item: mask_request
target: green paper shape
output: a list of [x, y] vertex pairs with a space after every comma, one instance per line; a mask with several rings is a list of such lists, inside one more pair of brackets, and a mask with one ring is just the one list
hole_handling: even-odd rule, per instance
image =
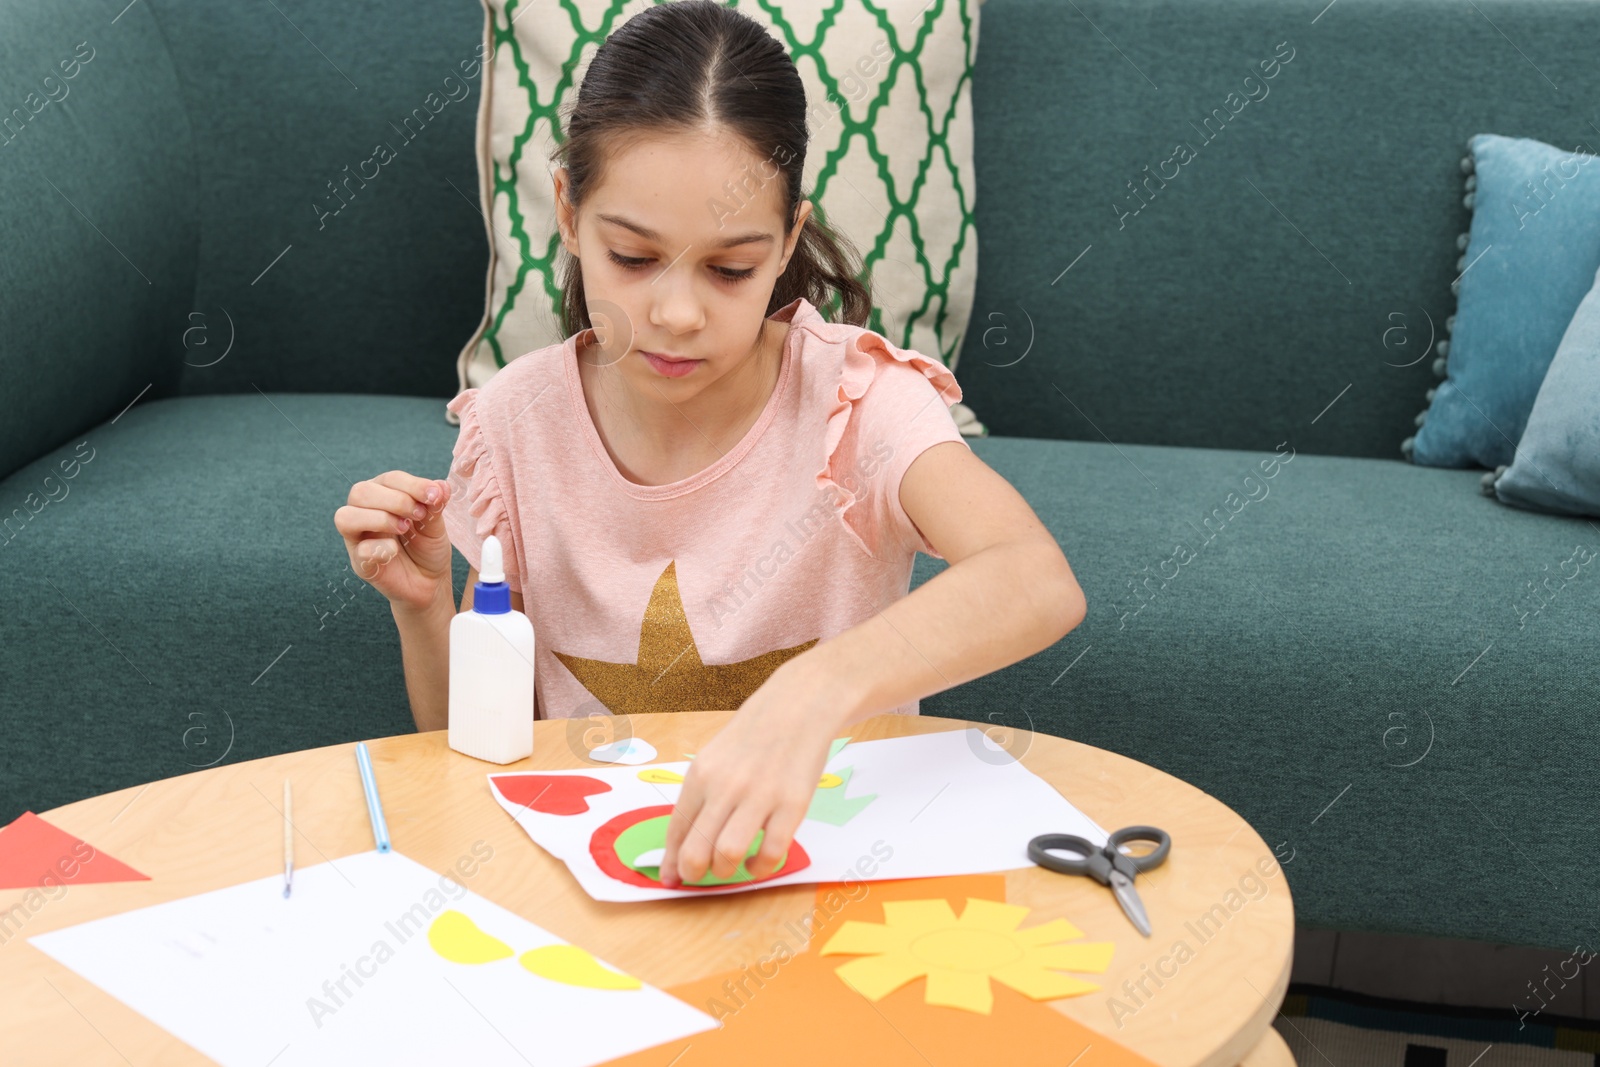
[[831, 772], [841, 777], [841, 785], [830, 788], [817, 788], [804, 818], [825, 822], [837, 826], [844, 826], [877, 797], [877, 793], [853, 798], [846, 796], [853, 773], [853, 766]]
[[[616, 839], [614, 847], [619, 860], [626, 866], [657, 880], [661, 877], [657, 866], [639, 866], [634, 861], [636, 857], [653, 849], [664, 848], [667, 829], [671, 818], [670, 814], [642, 821], [622, 831]], [[754, 877], [748, 870], [745, 862], [759, 851], [764, 835], [764, 828], [757, 831], [753, 843], [731, 877], [725, 879], [717, 878], [709, 869], [701, 879], [683, 884], [699, 886], [714, 886], [754, 881]], [[786, 855], [774, 873], [783, 869], [787, 862]]]

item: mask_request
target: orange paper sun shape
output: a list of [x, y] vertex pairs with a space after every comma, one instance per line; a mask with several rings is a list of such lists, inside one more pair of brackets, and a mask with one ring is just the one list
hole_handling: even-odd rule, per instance
[[1030, 911], [1027, 907], [969, 897], [959, 920], [947, 900], [885, 901], [883, 924], [848, 920], [821, 949], [821, 955], [845, 954], [861, 956], [838, 967], [835, 973], [850, 987], [874, 1002], [916, 978], [927, 977], [925, 1002], [988, 1014], [993, 1007], [992, 978], [1037, 1001], [1089, 993], [1100, 986], [1056, 971], [1063, 970], [1102, 973], [1108, 968], [1115, 946], [1109, 942], [1061, 943], [1082, 938], [1084, 933], [1067, 920], [1059, 918], [1024, 930], [1018, 928]]

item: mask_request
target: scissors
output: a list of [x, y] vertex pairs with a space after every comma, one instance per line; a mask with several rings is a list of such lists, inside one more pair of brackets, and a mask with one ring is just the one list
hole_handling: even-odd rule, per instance
[[[1028, 857], [1038, 865], [1060, 873], [1085, 875], [1111, 887], [1124, 912], [1144, 936], [1151, 937], [1151, 927], [1145, 908], [1132, 882], [1137, 874], [1157, 867], [1166, 860], [1171, 844], [1170, 836], [1163, 830], [1152, 826], [1136, 825], [1119, 829], [1108, 836], [1105, 846], [1098, 848], [1082, 837], [1066, 834], [1045, 834], [1034, 837], [1028, 844]], [[1131, 841], [1151, 842], [1155, 848], [1138, 854], [1129, 853], [1121, 847]], [[1070, 858], [1055, 854], [1062, 851], [1074, 853]]]

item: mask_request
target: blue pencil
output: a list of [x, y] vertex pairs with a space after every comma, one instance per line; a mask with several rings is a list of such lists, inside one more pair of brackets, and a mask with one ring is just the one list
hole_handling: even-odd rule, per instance
[[364, 742], [358, 742], [356, 746], [357, 761], [377, 849], [382, 854], [390, 851], [390, 841], [377, 790], [369, 754]]

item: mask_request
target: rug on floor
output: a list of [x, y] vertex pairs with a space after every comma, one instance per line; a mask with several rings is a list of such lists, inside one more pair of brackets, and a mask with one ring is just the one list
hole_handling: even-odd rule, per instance
[[1301, 1067], [1588, 1067], [1600, 1067], [1600, 1023], [1545, 1014], [1520, 1016], [1512, 1009], [1466, 1008], [1395, 1000], [1293, 983], [1274, 1024]]

